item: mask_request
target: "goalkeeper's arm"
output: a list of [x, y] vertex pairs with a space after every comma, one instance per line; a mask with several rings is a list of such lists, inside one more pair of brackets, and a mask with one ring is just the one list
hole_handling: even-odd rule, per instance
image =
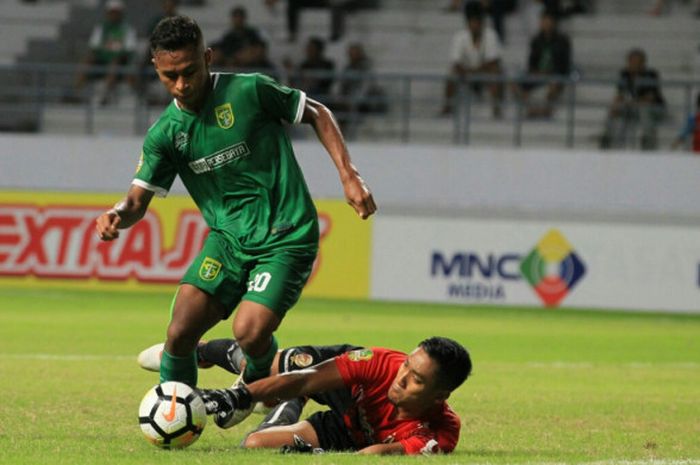
[[[263, 401], [286, 400], [345, 387], [345, 385], [334, 359], [330, 359], [307, 369], [285, 373], [261, 379], [243, 387], [230, 388], [234, 398], [252, 402]], [[247, 389], [247, 393], [241, 391]]]

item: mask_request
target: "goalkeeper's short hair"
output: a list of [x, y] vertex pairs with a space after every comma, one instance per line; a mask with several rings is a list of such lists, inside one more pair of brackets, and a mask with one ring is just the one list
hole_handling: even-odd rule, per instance
[[437, 384], [448, 390], [452, 391], [461, 385], [468, 377], [471, 373], [472, 369], [472, 364], [470, 356], [467, 350], [459, 343], [451, 339], [444, 337], [431, 337], [421, 342], [419, 345], [431, 358], [437, 362], [439, 366]]

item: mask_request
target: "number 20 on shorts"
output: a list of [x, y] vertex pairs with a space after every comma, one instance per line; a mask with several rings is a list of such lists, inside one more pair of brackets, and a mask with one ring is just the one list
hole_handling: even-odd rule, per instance
[[264, 272], [260, 273], [257, 273], [253, 279], [253, 280], [249, 281], [248, 286], [248, 291], [263, 292], [268, 285], [271, 279], [271, 274], [268, 272]]

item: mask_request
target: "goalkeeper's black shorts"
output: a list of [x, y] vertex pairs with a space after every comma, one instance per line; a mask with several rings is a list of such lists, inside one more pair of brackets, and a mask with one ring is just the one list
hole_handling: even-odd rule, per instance
[[[330, 410], [316, 412], [307, 418], [315, 430], [319, 440], [319, 447], [327, 451], [340, 451], [357, 450], [357, 447], [350, 436], [344, 423], [343, 414], [352, 403], [351, 393], [349, 389], [344, 388], [312, 395], [311, 398], [320, 404], [330, 407]], [[297, 346], [282, 351], [279, 360], [279, 373], [300, 370], [333, 358], [346, 352], [363, 348], [362, 347], [348, 344], [327, 346]]]

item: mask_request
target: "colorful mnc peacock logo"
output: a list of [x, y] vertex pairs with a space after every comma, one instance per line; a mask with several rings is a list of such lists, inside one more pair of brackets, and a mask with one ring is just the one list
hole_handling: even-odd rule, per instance
[[554, 307], [570, 292], [584, 275], [586, 271], [586, 267], [562, 233], [555, 229], [552, 229], [543, 236], [535, 247], [520, 264], [520, 269], [523, 276], [530, 284], [546, 306]]

